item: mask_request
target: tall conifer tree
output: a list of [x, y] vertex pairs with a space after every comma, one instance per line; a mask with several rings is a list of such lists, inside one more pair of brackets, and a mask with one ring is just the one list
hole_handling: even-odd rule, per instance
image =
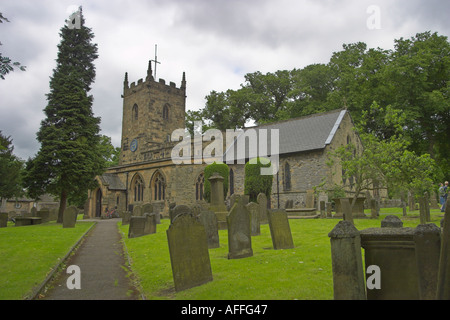
[[78, 200], [86, 195], [88, 188], [93, 188], [94, 179], [96, 175], [101, 174], [104, 164], [99, 147], [100, 143], [99, 127], [100, 118], [94, 117], [92, 109], [93, 96], [88, 94], [96, 74], [93, 62], [98, 57], [97, 50], [97, 44], [92, 43], [94, 36], [90, 28], [86, 27], [81, 6], [78, 17], [80, 21], [78, 28], [70, 28], [66, 25], [60, 29], [61, 42], [58, 46], [57, 64], [50, 79], [50, 92], [47, 96], [48, 103], [44, 111], [46, 117], [41, 123], [41, 127], [37, 134], [37, 139], [41, 144], [40, 150], [35, 157], [27, 162], [27, 174], [25, 181], [29, 195], [35, 198], [45, 193], [49, 193], [59, 197], [60, 203], [58, 222], [62, 222], [62, 216], [67, 204], [67, 200]]

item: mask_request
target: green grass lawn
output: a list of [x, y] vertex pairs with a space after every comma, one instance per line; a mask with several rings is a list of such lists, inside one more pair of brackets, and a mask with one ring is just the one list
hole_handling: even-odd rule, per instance
[[[287, 250], [273, 250], [270, 233], [268, 225], [261, 225], [261, 235], [252, 237], [253, 256], [248, 258], [227, 260], [228, 247], [226, 230], [219, 230], [220, 248], [209, 249], [213, 281], [200, 286], [176, 293], [174, 287], [166, 234], [170, 222], [164, 218], [157, 227], [157, 233], [138, 238], [127, 239], [129, 225], [122, 226], [120, 222], [118, 224], [132, 262], [132, 267], [139, 280], [143, 291], [147, 299], [224, 300], [289, 300], [293, 299], [306, 300], [320, 300], [333, 299], [333, 288], [330, 241], [328, 234], [340, 220], [336, 219], [295, 219], [289, 220], [295, 248]], [[382, 213], [378, 219], [355, 219], [355, 226], [360, 230], [371, 227], [380, 227], [381, 220], [388, 214], [396, 214], [401, 218], [401, 209], [382, 209]], [[404, 227], [414, 227], [419, 223], [418, 210], [403, 218]], [[439, 225], [442, 213], [438, 210], [432, 210], [432, 223]]]
[[63, 229], [62, 224], [56, 224], [56, 221], [44, 224], [32, 226], [15, 227], [13, 223], [8, 223], [8, 228], [0, 228], [0, 300], [19, 300], [23, 299], [32, 292], [33, 288], [41, 284], [55, 265], [62, 259], [88, 229], [92, 226], [93, 222], [78, 222], [75, 228], [69, 228]]

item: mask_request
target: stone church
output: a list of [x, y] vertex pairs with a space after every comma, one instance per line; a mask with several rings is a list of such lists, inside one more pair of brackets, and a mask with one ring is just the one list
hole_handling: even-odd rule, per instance
[[[167, 215], [170, 203], [193, 205], [207, 205], [203, 199], [204, 169], [207, 164], [175, 164], [171, 157], [171, 151], [178, 142], [171, 141], [171, 134], [175, 129], [185, 128], [186, 90], [186, 78], [183, 72], [179, 88], [173, 81], [168, 84], [162, 79], [154, 80], [150, 61], [145, 78], [129, 84], [126, 72], [122, 96], [123, 100], [122, 133], [119, 165], [107, 169], [103, 175], [96, 177], [99, 187], [89, 192], [87, 207], [89, 217], [99, 217], [106, 212], [115, 208], [119, 211], [131, 211], [134, 205], [151, 202], [163, 215]], [[353, 123], [349, 112], [344, 109], [259, 126], [251, 129], [279, 129], [279, 171], [273, 175], [272, 192], [269, 202], [270, 208], [283, 207], [289, 199], [295, 207], [305, 207], [307, 192], [325, 181], [325, 186], [344, 185], [350, 190], [352, 182], [342, 180], [342, 170], [338, 167], [331, 168], [326, 164], [328, 152], [348, 143], [354, 143], [358, 148], [362, 148], [360, 139], [353, 129]], [[233, 163], [226, 162], [230, 169], [228, 196], [234, 193], [244, 194], [244, 165], [235, 158]], [[225, 153], [231, 149], [229, 145], [224, 147]]]

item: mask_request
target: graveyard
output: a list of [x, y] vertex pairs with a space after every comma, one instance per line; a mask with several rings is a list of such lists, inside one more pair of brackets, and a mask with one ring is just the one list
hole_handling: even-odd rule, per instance
[[[289, 219], [294, 248], [274, 250], [269, 224], [260, 225], [260, 235], [251, 237], [253, 256], [239, 259], [228, 259], [228, 230], [218, 230], [220, 247], [209, 249], [209, 254], [213, 280], [186, 290], [175, 291], [166, 233], [171, 221], [163, 218], [157, 228], [156, 233], [137, 238], [127, 238], [129, 226], [118, 222], [118, 226], [121, 233], [135, 273], [145, 297], [148, 299], [215, 300], [333, 300], [333, 280], [330, 241], [328, 234], [341, 219]], [[370, 228], [379, 228], [385, 216], [394, 214], [401, 218], [398, 207], [382, 209], [378, 219], [354, 219], [354, 225], [359, 230]], [[420, 223], [419, 212], [415, 210], [402, 219], [404, 227], [415, 227]], [[431, 222], [439, 226], [443, 214], [438, 210], [431, 210]], [[371, 212], [367, 209], [366, 214]]]

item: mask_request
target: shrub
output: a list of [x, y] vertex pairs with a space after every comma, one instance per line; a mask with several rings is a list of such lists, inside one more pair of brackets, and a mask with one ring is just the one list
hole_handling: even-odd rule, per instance
[[[259, 193], [265, 193], [268, 199], [270, 198], [272, 186], [273, 175], [261, 175], [260, 169], [263, 167], [270, 167], [270, 162], [266, 164], [261, 163], [259, 158], [257, 158], [257, 162], [254, 164], [247, 162], [245, 166], [245, 184], [244, 191], [246, 195], [249, 195], [249, 201], [256, 202]], [[269, 161], [267, 160], [262, 162]]]

